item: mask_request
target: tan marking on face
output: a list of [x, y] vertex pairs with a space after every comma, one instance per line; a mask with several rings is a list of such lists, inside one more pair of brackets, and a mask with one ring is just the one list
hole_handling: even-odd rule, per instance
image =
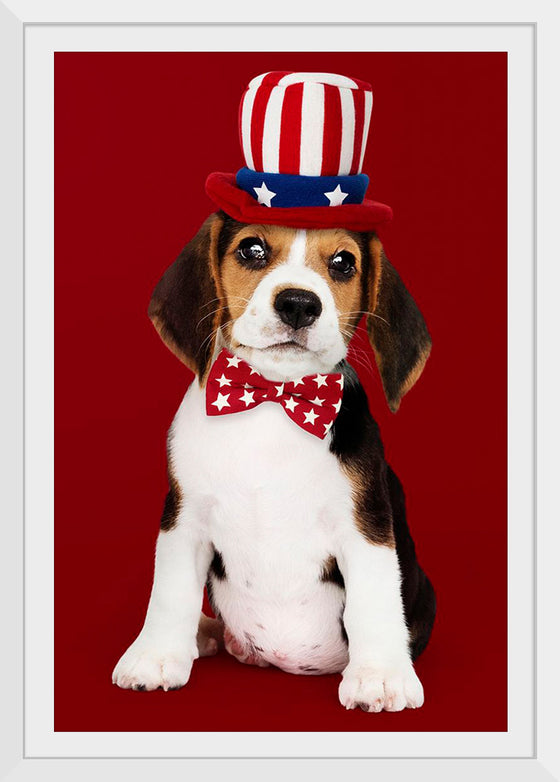
[[370, 264], [369, 277], [367, 289], [368, 298], [367, 299], [367, 304], [364, 309], [374, 314], [378, 301], [380, 285], [382, 265], [382, 244], [375, 235], [370, 241], [369, 245], [370, 255]]
[[[332, 294], [338, 314], [339, 327], [347, 344], [361, 316], [359, 312], [361, 303], [361, 278], [363, 266], [363, 261], [360, 247], [353, 237], [343, 229], [323, 229], [309, 231], [307, 235], [306, 260], [306, 265], [322, 276], [328, 284]], [[334, 280], [329, 273], [329, 262], [339, 251], [346, 251], [352, 254], [356, 260], [356, 273], [347, 280]]]
[[[224, 256], [221, 269], [221, 286], [228, 314], [222, 321], [225, 334], [229, 340], [234, 322], [244, 313], [254, 291], [265, 275], [277, 266], [286, 262], [297, 233], [297, 229], [280, 226], [246, 225], [234, 236]], [[361, 278], [363, 263], [360, 247], [352, 236], [344, 229], [323, 229], [306, 231], [305, 265], [320, 275], [329, 284], [338, 314], [340, 330], [347, 344], [361, 316]], [[270, 260], [263, 269], [251, 269], [243, 266], [239, 261], [236, 252], [240, 242], [247, 237], [258, 237], [264, 240], [270, 249]], [[350, 252], [356, 259], [356, 273], [348, 280], [333, 280], [329, 272], [329, 260], [342, 249]], [[286, 285], [273, 290], [271, 306], [275, 297]]]
[[[253, 225], [247, 225], [236, 233], [227, 249], [222, 262], [221, 271], [221, 285], [228, 312], [227, 322], [223, 321], [223, 329], [228, 340], [230, 339], [233, 322], [244, 314], [250, 299], [261, 280], [274, 268], [287, 260], [290, 249], [296, 235], [297, 229], [279, 226]], [[250, 237], [257, 237], [265, 241], [270, 250], [270, 260], [263, 269], [251, 269], [242, 265], [237, 256], [237, 249], [242, 239]]]

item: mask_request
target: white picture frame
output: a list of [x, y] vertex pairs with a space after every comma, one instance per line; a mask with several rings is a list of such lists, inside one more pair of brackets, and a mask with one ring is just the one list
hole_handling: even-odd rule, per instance
[[[313, 767], [313, 773], [339, 773], [343, 766], [391, 780], [411, 774], [422, 779], [560, 779], [555, 710], [558, 687], [555, 660], [558, 633], [554, 597], [554, 550], [559, 537], [553, 523], [554, 451], [546, 458], [545, 438], [556, 419], [549, 381], [536, 384], [535, 322], [544, 340], [543, 355], [554, 355], [553, 284], [548, 282], [549, 267], [539, 266], [539, 300], [536, 308], [536, 74], [550, 81], [559, 58], [551, 41], [553, 21], [544, 2], [530, 6], [531, 21], [511, 19], [496, 23], [498, 2], [489, 2], [465, 12], [434, 1], [423, 8], [425, 19], [417, 19], [413, 3], [375, 13], [346, 5], [344, 24], [325, 9], [320, 22], [297, 20], [299, 12], [285, 3], [273, 20], [290, 26], [290, 49], [329, 49], [335, 32], [382, 31], [376, 50], [438, 49], [509, 50], [509, 317], [509, 510], [512, 521], [509, 545], [509, 728], [506, 734], [470, 734], [470, 743], [457, 741], [457, 734], [382, 734], [326, 734], [282, 735], [283, 754], [269, 734], [198, 734], [190, 743], [185, 734], [56, 734], [47, 727], [52, 721], [52, 511], [53, 373], [52, 360], [53, 270], [52, 217], [52, 72], [46, 66], [53, 50], [181, 49], [181, 33], [197, 25], [197, 50], [209, 44], [202, 33], [211, 31], [214, 50], [251, 48], [238, 43], [245, 24], [250, 32], [261, 23], [273, 49], [278, 24], [272, 26], [262, 5], [236, 9], [215, 3], [211, 23], [203, 10], [160, 0], [156, 8], [114, 0], [110, 4], [12, 1], [0, 3], [1, 104], [6, 121], [2, 146], [2, 252], [5, 290], [9, 290], [1, 316], [7, 384], [1, 409], [6, 444], [2, 473], [6, 483], [6, 517], [1, 567], [4, 641], [0, 646], [3, 672], [1, 779], [88, 778], [190, 773], [251, 775], [273, 779]], [[543, 428], [538, 537], [535, 498], [535, 391], [547, 415]], [[552, 179], [552, 164], [559, 154], [553, 146], [544, 166], [542, 186]], [[41, 91], [32, 81], [42, 68]], [[539, 150], [546, 132], [553, 133], [550, 127], [539, 131]], [[550, 237], [546, 223], [540, 225], [544, 241]], [[483, 697], [488, 697], [492, 682], [485, 682]], [[540, 100], [539, 117], [547, 110]]]

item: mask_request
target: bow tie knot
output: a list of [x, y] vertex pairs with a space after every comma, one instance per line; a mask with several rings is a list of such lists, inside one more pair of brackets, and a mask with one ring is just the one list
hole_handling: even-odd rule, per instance
[[279, 382], [269, 381], [246, 362], [223, 349], [218, 356], [209, 374], [206, 389], [206, 412], [211, 416], [228, 414], [250, 409], [264, 402], [275, 402], [281, 404], [288, 416], [297, 424], [308, 432], [322, 439], [326, 436], [340, 410], [343, 391], [343, 376], [338, 373], [309, 375], [293, 381]]

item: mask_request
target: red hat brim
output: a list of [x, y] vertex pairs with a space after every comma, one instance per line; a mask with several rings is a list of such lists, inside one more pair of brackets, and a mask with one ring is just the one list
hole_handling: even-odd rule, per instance
[[245, 191], [237, 186], [234, 174], [216, 172], [209, 175], [206, 181], [206, 193], [225, 213], [239, 222], [248, 223], [279, 225], [297, 228], [317, 229], [326, 228], [344, 228], [355, 231], [371, 231], [392, 218], [392, 209], [387, 205], [367, 199], [360, 204], [350, 204], [333, 207], [327, 206], [299, 207], [267, 207], [260, 204]]

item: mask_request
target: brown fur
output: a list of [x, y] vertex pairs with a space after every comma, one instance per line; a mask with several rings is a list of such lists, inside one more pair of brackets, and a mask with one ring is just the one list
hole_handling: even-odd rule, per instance
[[[296, 232], [294, 228], [237, 223], [222, 212], [209, 217], [156, 286], [149, 308], [149, 314], [160, 336], [173, 353], [199, 376], [200, 384], [204, 385], [214, 350], [216, 331], [221, 326], [229, 341], [233, 322], [244, 313], [249, 299], [264, 275], [286, 260]], [[307, 231], [306, 263], [327, 281], [336, 304], [341, 332], [348, 343], [364, 311], [368, 330], [389, 406], [395, 412], [404, 394], [412, 387], [421, 373], [430, 351], [431, 340], [422, 316], [399, 276], [385, 256], [380, 240], [374, 234], [357, 234], [340, 229]], [[377, 428], [370, 418], [360, 418], [356, 441], [334, 436], [331, 446], [353, 486], [355, 524], [364, 538], [373, 544], [396, 547], [395, 533], [402, 549], [402, 524], [394, 532], [393, 515], [396, 478], [381, 456], [383, 452]], [[240, 240], [252, 236], [262, 237], [270, 249], [270, 257], [264, 269], [247, 269], [239, 262], [236, 252]], [[200, 654], [214, 654], [223, 644], [223, 625], [218, 621], [202, 616], [198, 639]], [[183, 496], [169, 465], [169, 489], [161, 521], [161, 530], [167, 532], [175, 527]], [[333, 280], [327, 267], [334, 254], [342, 249], [351, 252], [356, 259], [356, 273], [346, 280]], [[345, 586], [336, 558], [331, 556], [323, 564], [318, 579]], [[427, 642], [431, 625], [427, 619], [418, 632], [412, 627], [416, 657]], [[215, 578], [225, 578], [225, 568], [220, 553], [216, 551], [211, 570]], [[335, 426], [348, 431], [342, 419], [350, 413], [344, 406]], [[405, 574], [404, 587], [405, 600], [411, 588]], [[208, 579], [208, 592], [211, 600], [212, 577]], [[341, 617], [341, 634], [348, 639]], [[368, 401], [360, 388], [366, 410]], [[404, 517], [404, 494], [400, 514]]]
[[[224, 220], [217, 214], [213, 214], [203, 224], [197, 234], [183, 250], [175, 262], [167, 269], [154, 291], [148, 309], [148, 314], [160, 336], [169, 349], [199, 377], [202, 384], [208, 369], [214, 346], [216, 330], [219, 324], [220, 313], [209, 310], [218, 295], [219, 279], [217, 265], [217, 241]], [[206, 317], [210, 311], [214, 317]]]
[[393, 520], [384, 513], [385, 506], [379, 494], [382, 483], [378, 481], [372, 480], [370, 459], [357, 459], [342, 465], [352, 485], [352, 491], [354, 502], [354, 516], [356, 526], [365, 539], [372, 544], [385, 546], [394, 549], [396, 545], [393, 527]]
[[388, 404], [392, 412], [396, 412], [404, 395], [412, 388], [422, 372], [431, 350], [431, 339], [422, 315], [398, 274], [385, 255], [379, 239], [375, 236], [370, 239], [369, 247], [370, 257], [370, 268], [367, 292], [368, 314], [366, 321], [368, 334], [374, 353]]
[[182, 503], [182, 494], [180, 486], [178, 482], [168, 466], [168, 474], [169, 490], [165, 500], [164, 507], [160, 523], [160, 529], [164, 532], [168, 532], [175, 528]]
[[340, 571], [335, 557], [331, 555], [327, 558], [323, 564], [320, 579], [323, 582], [331, 582], [337, 584], [342, 587], [344, 587], [344, 580]]
[[[227, 303], [230, 317], [228, 320], [234, 320], [241, 316], [246, 308], [248, 300], [263, 277], [276, 266], [286, 261], [290, 247], [296, 235], [296, 229], [278, 226], [243, 226], [231, 239], [224, 255], [221, 266], [221, 276], [224, 298]], [[322, 276], [329, 284], [339, 315], [340, 328], [348, 343], [360, 317], [357, 310], [360, 305], [360, 280], [362, 264], [361, 250], [357, 241], [348, 232], [341, 229], [309, 231], [307, 235], [307, 265]], [[240, 264], [236, 256], [236, 249], [243, 238], [257, 236], [264, 239], [271, 252], [271, 257], [266, 267], [260, 270], [247, 269]], [[329, 274], [328, 263], [331, 257], [339, 250], [347, 250], [356, 257], [356, 274], [347, 281], [334, 281]], [[232, 324], [225, 321], [224, 330], [228, 339], [231, 335]]]
[[[232, 323], [244, 313], [249, 299], [262, 278], [272, 269], [286, 260], [297, 230], [292, 227], [237, 224], [221, 212], [208, 218], [198, 233], [164, 275], [155, 290], [149, 308], [149, 314], [161, 337], [175, 355], [199, 376], [200, 384], [204, 384], [213, 353], [217, 328], [222, 327], [226, 340], [231, 341]], [[431, 340], [422, 316], [399, 276], [386, 257], [377, 235], [358, 234], [341, 229], [322, 229], [307, 231], [307, 264], [328, 282], [339, 314], [339, 327], [347, 345], [363, 313], [367, 312], [366, 323], [389, 407], [395, 413], [404, 395], [415, 383], [422, 371], [431, 349]], [[238, 261], [236, 250], [241, 240], [252, 235], [264, 239], [271, 252], [264, 269], [248, 269]], [[329, 272], [328, 262], [338, 250], [350, 251], [356, 259], [356, 274], [345, 280], [333, 280]]]
[[[339, 326], [347, 342], [349, 341], [354, 329], [361, 317], [358, 311], [360, 306], [360, 282], [364, 262], [360, 246], [350, 233], [342, 229], [318, 230], [308, 232], [307, 247], [309, 267], [324, 277], [330, 287], [339, 316]], [[356, 272], [348, 281], [335, 281], [330, 276], [328, 268], [328, 262], [337, 252], [343, 250], [350, 252], [356, 259]]]
[[[274, 226], [244, 226], [234, 235], [222, 259], [220, 270], [224, 301], [227, 302], [229, 316], [228, 321], [223, 320], [223, 328], [227, 339], [231, 338], [232, 323], [244, 313], [249, 299], [264, 276], [276, 266], [286, 261], [290, 246], [296, 233], [296, 229]], [[254, 236], [264, 239], [271, 250], [271, 256], [267, 266], [260, 270], [253, 270], [246, 268], [239, 263], [236, 254], [236, 249], [243, 238]]]

